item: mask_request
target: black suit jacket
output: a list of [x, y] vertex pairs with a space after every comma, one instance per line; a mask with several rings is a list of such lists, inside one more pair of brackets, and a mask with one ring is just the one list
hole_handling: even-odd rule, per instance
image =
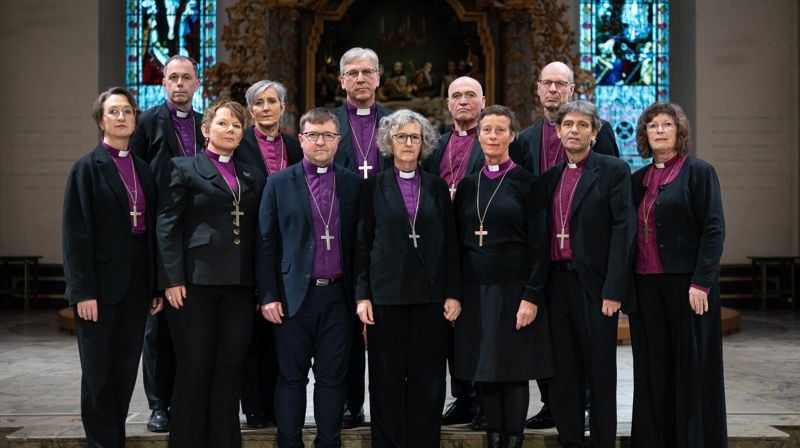
[[[574, 194], [569, 224], [569, 239], [577, 272], [583, 286], [593, 299], [599, 300], [606, 298], [626, 302], [629, 298], [627, 290], [631, 268], [635, 231], [635, 213], [630, 193], [630, 168], [625, 162], [615, 157], [590, 152]], [[539, 201], [545, 206], [542, 210], [545, 241], [539, 246], [542, 251], [541, 258], [545, 263], [538, 265], [536, 269], [549, 269], [552, 213], [552, 206], [558, 183], [567, 163], [563, 161], [542, 175], [541, 184], [546, 201]], [[547, 275], [537, 275], [536, 279], [543, 280]], [[544, 288], [536, 288], [541, 293]]]
[[[516, 140], [519, 144], [510, 146], [510, 156], [517, 164], [522, 166], [537, 176], [541, 175], [540, 161], [541, 153], [542, 128], [546, 118], [542, 118], [519, 133]], [[610, 124], [606, 120], [601, 120], [602, 125], [598, 134], [594, 146], [590, 149], [596, 153], [610, 155], [615, 157], [619, 157], [619, 149], [617, 145], [614, 133]]]
[[447, 297], [459, 299], [460, 293], [458, 242], [452, 205], [447, 185], [436, 175], [420, 171], [420, 196], [415, 226], [416, 234], [420, 235], [416, 249], [410, 237], [411, 227], [405, 205], [396, 178], [394, 170], [390, 169], [364, 181], [361, 192], [356, 255], [356, 300], [369, 299], [376, 305], [403, 305], [436, 302], [442, 303]]
[[[427, 172], [439, 176], [441, 163], [445, 150], [452, 135], [452, 130], [442, 135], [439, 140], [439, 145], [429, 157], [422, 162], [421, 166]], [[483, 167], [485, 160], [477, 134], [473, 141], [468, 159], [464, 177], [478, 171]]]
[[[71, 305], [86, 299], [97, 299], [99, 304], [117, 304], [124, 298], [129, 285], [131, 268], [131, 256], [129, 239], [131, 234], [131, 220], [127, 192], [115, 164], [101, 144], [90, 153], [78, 160], [69, 175], [65, 191], [62, 228], [62, 240], [66, 286], [65, 297]], [[156, 186], [152, 175], [145, 162], [131, 154], [135, 165], [136, 174], [141, 183], [145, 200], [146, 234], [148, 249], [148, 265], [140, 267], [147, 270], [150, 283], [147, 290], [153, 291], [155, 280], [154, 245], [156, 205]]]
[[[135, 131], [130, 140], [130, 149], [148, 163], [160, 188], [162, 182], [168, 181], [169, 173], [167, 166], [170, 158], [182, 156], [176, 133], [167, 104], [155, 106], [142, 113]], [[204, 147], [204, 138], [201, 131], [202, 119], [202, 114], [193, 111], [195, 121], [196, 143], [196, 153], [200, 153]]]
[[232, 193], [225, 180], [204, 151], [194, 157], [177, 157], [169, 161], [169, 183], [162, 186], [159, 197], [159, 211], [157, 223], [157, 235], [163, 270], [159, 274], [159, 287], [166, 288], [190, 283], [198, 285], [231, 285], [254, 286], [254, 254], [258, 207], [265, 179], [258, 175], [255, 169], [240, 162], [233, 161], [240, 186], [241, 197], [239, 206], [244, 215], [240, 217], [239, 233], [235, 235], [232, 212], [234, 210]]
[[[718, 276], [725, 235], [725, 226], [719, 181], [713, 166], [697, 158], [688, 155], [677, 177], [671, 182], [660, 188], [655, 208], [655, 224], [661, 264], [667, 273], [692, 273], [691, 283], [710, 288], [717, 285]], [[643, 178], [650, 165], [635, 172], [632, 178], [632, 193], [637, 209], [645, 196], [646, 189], [642, 184]]]
[[[334, 162], [363, 177], [362, 171], [358, 170], [356, 166], [356, 162], [353, 155], [353, 145], [351, 129], [349, 123], [349, 117], [347, 113], [346, 105], [342, 105], [330, 111], [339, 119], [339, 132], [341, 136], [337, 151], [334, 158]], [[377, 114], [375, 138], [377, 138], [377, 129], [380, 125], [380, 119], [392, 113], [392, 110], [377, 104]], [[393, 166], [392, 159], [379, 155], [381, 167], [381, 171], [387, 170]]]
[[[234, 153], [235, 159], [245, 163], [257, 170], [262, 177], [267, 177], [267, 172], [263, 156], [255, 136], [254, 129], [251, 127], [244, 130], [242, 140], [239, 146]], [[287, 155], [287, 167], [293, 165], [303, 159], [302, 150], [298, 140], [288, 135], [281, 134], [283, 142], [285, 146]]]
[[[258, 254], [257, 284], [262, 305], [281, 300], [284, 306], [284, 313], [290, 317], [296, 314], [305, 299], [311, 280], [311, 275], [316, 244], [320, 243], [314, 232], [313, 221], [302, 163], [298, 163], [280, 172], [268, 177], [259, 212], [259, 228], [261, 244]], [[342, 258], [343, 278], [348, 306], [353, 308], [353, 256], [361, 178], [352, 172], [334, 163], [333, 167], [336, 178], [337, 202], [339, 206], [339, 241]]]

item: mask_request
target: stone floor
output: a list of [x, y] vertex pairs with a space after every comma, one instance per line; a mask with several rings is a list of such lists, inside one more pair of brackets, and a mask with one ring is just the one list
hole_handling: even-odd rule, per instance
[[[26, 312], [11, 310], [0, 310], [0, 436], [13, 430], [17, 440], [34, 440], [41, 437], [78, 437], [82, 435], [79, 418], [80, 370], [75, 337], [58, 330], [54, 310], [37, 310]], [[760, 446], [795, 447], [798, 440], [777, 428], [800, 428], [800, 313], [787, 310], [758, 311], [743, 310], [742, 331], [724, 338], [725, 371], [729, 434], [734, 439], [766, 441]], [[618, 347], [618, 433], [623, 438], [629, 434], [631, 415], [632, 387], [632, 358], [629, 344]], [[130, 408], [130, 436], [148, 438], [143, 426], [149, 415], [140, 377]], [[462, 428], [452, 428], [447, 440], [468, 439], [473, 436]], [[529, 439], [553, 440], [554, 431], [530, 431]], [[252, 442], [246, 446], [272, 446], [275, 431], [261, 431], [265, 444]], [[530, 415], [539, 410], [538, 390], [532, 381]], [[347, 438], [364, 441], [366, 429], [348, 432]], [[151, 443], [136, 446], [164, 446], [162, 437], [149, 438]], [[10, 446], [62, 446], [18, 443]], [[313, 422], [310, 397], [307, 422]], [[536, 445], [526, 442], [526, 446], [554, 446], [547, 443]], [[256, 435], [251, 435], [248, 440], [257, 440]], [[446, 446], [463, 446], [460, 442]], [[0, 448], [4, 448], [4, 441], [0, 439]]]

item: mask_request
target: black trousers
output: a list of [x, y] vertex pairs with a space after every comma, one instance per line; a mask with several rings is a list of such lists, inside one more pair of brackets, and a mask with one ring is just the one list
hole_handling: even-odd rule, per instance
[[[559, 442], [565, 447], [580, 447], [605, 448], [614, 446], [616, 438], [616, 344], [618, 313], [611, 317], [604, 316], [601, 311], [601, 300], [588, 296], [581, 283], [575, 270], [566, 272], [554, 272], [550, 275], [548, 299], [556, 367], [556, 374], [550, 381], [550, 404], [559, 435]], [[587, 384], [590, 391], [590, 438], [588, 445], [584, 439], [584, 403]]]
[[303, 304], [294, 316], [284, 318], [283, 323], [275, 326], [275, 344], [279, 369], [275, 400], [275, 417], [278, 430], [277, 442], [279, 448], [292, 448], [303, 447], [302, 437], [306, 408], [306, 389], [309, 369], [313, 369], [315, 383], [313, 399], [317, 432], [315, 446], [319, 448], [341, 447], [340, 431], [346, 388], [345, 379], [352, 338], [352, 309], [347, 306], [347, 300], [341, 281], [328, 286], [310, 286]]
[[346, 378], [346, 396], [344, 407], [349, 410], [354, 414], [358, 413], [363, 406], [365, 398], [365, 383], [366, 363], [365, 348], [363, 333], [364, 325], [357, 316], [351, 316], [351, 322], [352, 342], [348, 362]]
[[467, 402], [474, 402], [479, 400], [478, 394], [475, 387], [474, 383], [470, 381], [457, 378], [452, 375], [455, 370], [454, 342], [455, 336], [454, 328], [450, 325], [447, 326], [447, 364], [449, 369], [450, 383], [450, 390], [451, 396], [457, 400], [463, 400]]
[[145, 318], [148, 312], [149, 297], [147, 270], [146, 243], [143, 237], [131, 236], [132, 257], [130, 283], [125, 296], [120, 303], [111, 305], [98, 304], [98, 321], [94, 322], [81, 319], [77, 313], [77, 307], [73, 307], [76, 326], [76, 333], [82, 373], [81, 378], [81, 417], [89, 448], [125, 447], [125, 424], [133, 391], [136, 381], [139, 360], [141, 353]]
[[712, 288], [708, 298], [709, 310], [701, 316], [696, 315], [689, 306], [688, 293], [691, 282], [691, 274], [657, 274], [653, 275], [636, 275], [636, 290], [639, 303], [638, 312], [629, 316], [634, 365], [634, 392], [631, 446], [653, 448], [724, 448], [728, 446], [723, 370], [720, 304], [717, 287]]
[[[175, 357], [174, 348], [167, 321], [166, 313], [162, 312], [155, 315], [148, 314], [145, 327], [142, 360], [143, 385], [150, 409], [167, 409], [171, 407], [172, 394], [175, 378]], [[169, 306], [166, 300], [164, 306]]]
[[487, 420], [487, 432], [497, 432], [505, 434], [521, 436], [524, 431], [529, 400], [529, 386], [528, 381], [506, 381], [502, 382], [478, 382], [477, 386]]
[[184, 301], [184, 307], [178, 310], [167, 305], [167, 314], [176, 352], [177, 364], [170, 429], [169, 444], [170, 448], [241, 447], [241, 435], [239, 419], [239, 403], [242, 363], [250, 336], [254, 311], [253, 290], [247, 287], [233, 286], [201, 286], [189, 284], [187, 288], [187, 297]]
[[373, 310], [375, 325], [368, 326], [371, 422], [373, 448], [438, 448], [440, 444], [441, 412], [444, 403], [447, 335], [449, 323], [443, 316], [442, 303], [389, 306], [374, 305]]
[[243, 370], [241, 400], [241, 406], [243, 414], [263, 414], [270, 420], [274, 420], [274, 396], [278, 370], [275, 349], [275, 340], [273, 324], [265, 320], [259, 310], [254, 316], [253, 328], [246, 355], [243, 364]]

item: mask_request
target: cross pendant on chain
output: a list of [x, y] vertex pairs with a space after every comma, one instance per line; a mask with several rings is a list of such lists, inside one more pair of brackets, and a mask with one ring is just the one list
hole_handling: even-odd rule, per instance
[[234, 226], [239, 227], [240, 225], [240, 217], [244, 215], [244, 212], [241, 212], [238, 203], [234, 203], [234, 210], [229, 214], [235, 217], [233, 222]]
[[367, 160], [368, 159], [364, 158], [362, 165], [357, 168], [363, 172], [363, 178], [366, 179], [368, 178], [368, 174], [369, 170], [373, 169], [373, 166], [369, 165]]
[[133, 209], [134, 210], [130, 211], [129, 215], [132, 216], [133, 221], [133, 225], [135, 228], [138, 224], [138, 216], [141, 216], [142, 214], [141, 212], [137, 211], [137, 207], [135, 202], [133, 205]]
[[644, 242], [647, 243], [649, 242], [649, 235], [652, 230], [653, 229], [645, 224], [646, 225], [642, 226], [641, 231], [644, 235]]
[[335, 237], [329, 233], [329, 229], [326, 225], [324, 235], [320, 236], [320, 239], [325, 241], [326, 246], [326, 250], [330, 251], [331, 249], [331, 240], [335, 239]]
[[565, 249], [564, 248], [564, 240], [569, 238], [569, 234], [565, 233], [565, 229], [562, 229], [560, 233], [555, 236], [560, 240], [559, 246], [561, 250]]
[[413, 240], [413, 244], [414, 248], [418, 248], [418, 243], [417, 241], [420, 237], [420, 235], [416, 233], [415, 229], [413, 227], [412, 229], [412, 233], [408, 235], [408, 238]]
[[483, 238], [488, 235], [488, 231], [484, 230], [484, 228], [483, 224], [479, 224], [479, 230], [475, 230], [474, 234], [479, 237], [479, 247], [483, 247]]

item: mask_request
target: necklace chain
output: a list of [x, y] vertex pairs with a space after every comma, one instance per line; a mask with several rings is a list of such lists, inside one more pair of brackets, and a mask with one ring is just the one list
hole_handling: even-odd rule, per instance
[[497, 186], [488, 201], [482, 215], [480, 211], [480, 183], [482, 174], [478, 175], [477, 187], [476, 198], [476, 210], [480, 226], [483, 226], [484, 220], [492, 201], [497, 193], [504, 180], [510, 169], [507, 169], [503, 174]]

